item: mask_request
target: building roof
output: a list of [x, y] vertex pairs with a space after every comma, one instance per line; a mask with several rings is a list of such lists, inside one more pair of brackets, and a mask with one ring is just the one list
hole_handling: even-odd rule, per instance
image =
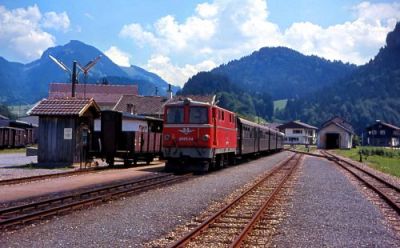
[[[148, 96], [128, 95], [122, 95], [116, 105], [114, 106], [113, 110], [124, 112], [131, 112], [135, 114], [146, 115], [159, 115], [163, 114], [163, 105], [167, 102], [167, 98], [158, 96]], [[128, 104], [131, 104], [131, 110], [128, 110]]]
[[0, 116], [0, 120], [9, 120], [9, 118], [5, 116], [1, 115]]
[[272, 129], [279, 130], [279, 126], [283, 125], [281, 123], [277, 123], [273, 122], [274, 123], [269, 123], [263, 124], [266, 126]]
[[340, 117], [336, 116], [337, 117], [334, 117], [322, 124], [321, 129], [330, 125], [333, 124], [343, 129], [352, 134], [355, 134], [354, 130], [351, 124], [347, 122], [347, 121]]
[[[174, 96], [171, 100], [165, 97], [157, 96], [150, 96], [128, 95], [122, 95], [119, 100], [113, 109], [114, 110], [124, 112], [131, 112], [135, 114], [144, 115], [163, 115], [163, 108], [166, 103], [171, 103], [175, 102], [182, 101], [187, 98], [190, 98], [195, 101], [202, 102], [207, 102], [213, 104], [215, 101], [215, 96], [211, 95], [205, 96], [196, 96], [192, 95], [188, 96]], [[129, 111], [128, 103], [131, 106]]]
[[308, 124], [298, 121], [292, 121], [287, 123], [286, 123], [279, 126], [277, 128], [281, 130], [283, 129], [290, 128], [300, 128], [313, 129], [317, 130], [318, 128], [314, 126], [312, 126]]
[[396, 130], [400, 130], [400, 127], [398, 127], [394, 125], [384, 122], [383, 122], [379, 120], [377, 120], [376, 123], [366, 128], [368, 129], [373, 128], [375, 126], [381, 124], [379, 125], [385, 126], [391, 129]]
[[68, 99], [44, 99], [42, 100], [30, 110], [28, 112], [29, 115], [46, 116], [81, 116], [85, 114], [90, 108], [95, 108], [96, 112], [100, 112], [100, 108], [93, 99], [81, 99], [72, 98]]
[[[116, 104], [122, 95], [127, 94], [138, 95], [138, 85], [123, 85], [83, 84], [76, 84], [76, 91], [75, 96], [82, 99], [87, 98], [93, 98], [99, 106], [107, 108]], [[51, 83], [49, 86], [49, 99], [53, 99], [66, 98], [71, 96], [71, 87], [72, 87], [70, 83]]]

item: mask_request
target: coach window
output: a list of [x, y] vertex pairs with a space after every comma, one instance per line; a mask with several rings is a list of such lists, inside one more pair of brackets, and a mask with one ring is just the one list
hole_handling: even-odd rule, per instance
[[167, 109], [167, 123], [178, 124], [183, 123], [184, 119], [184, 111], [182, 107], [171, 107]]
[[204, 107], [191, 107], [189, 111], [189, 123], [194, 124], [204, 124], [208, 123], [208, 108]]

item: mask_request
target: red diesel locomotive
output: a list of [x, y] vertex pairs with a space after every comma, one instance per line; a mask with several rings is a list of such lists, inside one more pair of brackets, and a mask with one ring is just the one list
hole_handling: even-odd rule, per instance
[[234, 113], [217, 106], [206, 103], [193, 101], [190, 99], [165, 105], [163, 135], [163, 155], [166, 160], [166, 171], [173, 171], [184, 169], [197, 172], [204, 172], [214, 168], [218, 168], [228, 164], [233, 164], [236, 158], [248, 155], [261, 154], [282, 149], [283, 134], [264, 126], [240, 118]]

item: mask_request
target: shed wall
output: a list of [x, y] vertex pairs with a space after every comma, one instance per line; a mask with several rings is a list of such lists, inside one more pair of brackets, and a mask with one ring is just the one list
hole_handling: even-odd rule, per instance
[[[73, 162], [76, 140], [75, 120], [71, 118], [51, 117], [41, 116], [39, 120], [39, 137], [38, 162], [42, 164], [72, 164]], [[64, 128], [72, 128], [72, 139], [64, 139]]]
[[352, 146], [352, 136], [350, 133], [343, 129], [333, 124], [331, 124], [319, 130], [318, 135], [318, 148], [323, 149], [327, 148], [326, 147], [326, 134], [329, 133], [338, 133], [340, 138], [338, 139], [340, 140], [339, 147], [342, 149], [350, 149]]

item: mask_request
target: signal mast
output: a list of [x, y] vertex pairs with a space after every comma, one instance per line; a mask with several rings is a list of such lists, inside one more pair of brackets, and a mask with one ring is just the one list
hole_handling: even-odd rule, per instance
[[71, 92], [71, 97], [75, 97], [75, 85], [78, 84], [78, 80], [79, 70], [77, 73], [77, 66], [80, 70], [80, 71], [84, 73], [84, 78], [85, 83], [84, 92], [84, 98], [86, 94], [86, 90], [87, 76], [89, 71], [100, 59], [102, 55], [97, 56], [96, 58], [88, 62], [85, 66], [81, 66], [75, 59], [73, 62], [72, 72], [70, 68], [69, 68], [62, 62], [51, 55], [49, 55], [49, 58], [63, 70], [69, 74], [71, 78], [72, 87]]

